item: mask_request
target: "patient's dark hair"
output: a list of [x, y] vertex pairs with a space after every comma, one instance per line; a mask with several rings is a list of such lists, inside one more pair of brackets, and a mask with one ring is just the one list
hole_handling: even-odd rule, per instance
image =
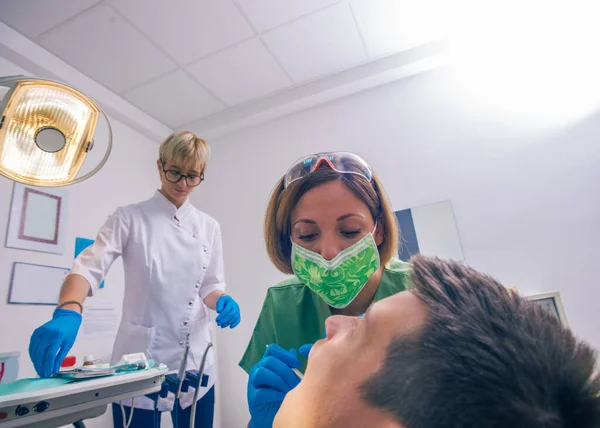
[[362, 386], [363, 398], [373, 406], [392, 414], [399, 423], [409, 428], [508, 428], [512, 427], [553, 428], [600, 428], [600, 380], [595, 372], [596, 356], [591, 347], [580, 341], [549, 312], [509, 291], [494, 279], [459, 263], [418, 256], [412, 259], [414, 292], [428, 308], [429, 318], [424, 328], [412, 337], [399, 337], [390, 344], [386, 359], [381, 369]]

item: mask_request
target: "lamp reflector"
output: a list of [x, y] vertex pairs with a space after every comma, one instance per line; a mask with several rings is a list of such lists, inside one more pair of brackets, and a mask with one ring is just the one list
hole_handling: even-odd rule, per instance
[[0, 128], [0, 173], [10, 179], [26, 184], [38, 186], [59, 186], [69, 184], [75, 179], [92, 145], [94, 135], [101, 110], [93, 101], [75, 89], [57, 82], [33, 79], [15, 79], [0, 106], [3, 106]]

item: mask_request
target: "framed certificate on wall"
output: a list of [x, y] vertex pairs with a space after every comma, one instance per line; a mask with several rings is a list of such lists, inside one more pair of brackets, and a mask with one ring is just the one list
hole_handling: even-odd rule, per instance
[[534, 302], [558, 318], [564, 326], [568, 327], [568, 324], [566, 315], [562, 301], [558, 292], [548, 292], [534, 295], [526, 296], [527, 299]]
[[30, 250], [34, 251], [63, 254], [66, 230], [66, 225], [68, 190], [63, 188], [41, 188], [15, 183], [14, 185], [10, 216], [6, 239], [6, 247]]

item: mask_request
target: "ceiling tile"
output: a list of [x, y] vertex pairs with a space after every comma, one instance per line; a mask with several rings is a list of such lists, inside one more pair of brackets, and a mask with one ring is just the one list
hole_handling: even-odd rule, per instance
[[159, 0], [111, 0], [109, 4], [113, 6], [154, 42], [163, 49], [182, 66], [202, 57], [253, 36], [253, 30], [240, 12], [234, 5], [231, 0], [173, 0], [169, 1]]
[[329, 5], [337, 2], [340, 0], [241, 0], [237, 0], [239, 4], [245, 12], [250, 20], [258, 31], [262, 32]]
[[449, 14], [444, 12], [443, 8], [450, 7], [451, 2], [440, 0], [350, 0], [360, 30], [366, 45], [370, 57], [374, 58], [408, 49], [444, 36], [444, 30]]
[[221, 110], [225, 107], [205, 90], [184, 71], [179, 70], [124, 93], [125, 98], [149, 114], [171, 127], [177, 127]]
[[266, 95], [291, 85], [292, 83], [259, 39], [255, 38], [242, 43], [201, 60], [186, 69], [208, 89], [230, 106], [240, 104], [246, 101]]
[[142, 35], [132, 27], [114, 11], [105, 5], [98, 5], [73, 19], [40, 36], [39, 43], [44, 47], [84, 73], [116, 92], [120, 92], [159, 76], [176, 68], [174, 64]]
[[263, 39], [285, 69], [296, 82], [304, 81], [348, 68], [366, 60], [366, 55], [348, 3], [340, 3], [328, 8], [304, 17], [270, 31], [263, 34]]
[[29, 38], [34, 38], [47, 31], [59, 24], [64, 22], [86, 9], [101, 1], [102, 0], [54, 0], [50, 1], [44, 0], [0, 0], [0, 19], [5, 23]]

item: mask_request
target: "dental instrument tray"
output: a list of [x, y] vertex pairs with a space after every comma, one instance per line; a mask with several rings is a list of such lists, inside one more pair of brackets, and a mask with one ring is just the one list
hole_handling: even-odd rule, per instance
[[62, 370], [54, 376], [75, 379], [86, 379], [99, 377], [110, 376], [116, 373], [116, 368], [93, 368], [79, 367], [74, 369]]
[[53, 376], [74, 379], [85, 379], [109, 376], [111, 376], [117, 373], [130, 372], [147, 369], [153, 366], [153, 360], [147, 360], [131, 363], [126, 363], [106, 368], [81, 367], [70, 369], [62, 370]]

